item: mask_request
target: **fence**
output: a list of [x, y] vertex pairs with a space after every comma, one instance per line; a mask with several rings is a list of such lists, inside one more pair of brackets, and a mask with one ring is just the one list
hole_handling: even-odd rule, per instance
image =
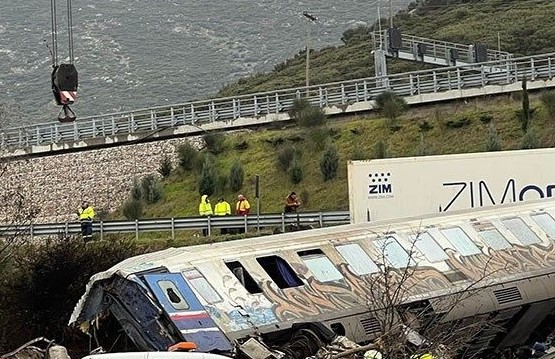
[[[284, 233], [289, 225], [294, 228], [307, 227], [323, 227], [350, 223], [349, 211], [336, 211], [332, 212], [312, 212], [293, 214], [262, 214], [259, 218], [255, 215], [243, 216], [225, 216], [149, 219], [130, 221], [102, 221], [93, 223], [93, 230], [102, 240], [106, 234], [115, 233], [134, 233], [137, 239], [140, 233], [155, 232], [171, 232], [171, 238], [175, 239], [175, 232], [182, 230], [196, 230], [207, 229], [209, 236], [216, 229], [226, 228], [231, 229], [240, 229], [246, 231], [253, 228], [275, 228]], [[43, 236], [68, 235], [81, 233], [80, 223], [76, 222], [37, 224], [25, 227], [0, 226], [0, 238], [22, 234], [28, 234], [31, 238]]]
[[553, 62], [555, 58], [555, 53], [546, 54], [496, 61], [390, 75], [386, 78], [375, 77], [296, 88], [248, 95], [191, 102], [171, 106], [157, 107], [84, 118], [72, 123], [47, 123], [8, 129], [0, 134], [0, 150], [7, 151], [35, 146], [63, 143], [71, 143], [107, 137], [159, 131], [186, 125], [196, 126], [218, 122], [226, 126], [239, 119], [250, 118], [257, 119], [267, 115], [284, 113], [289, 109], [295, 99], [304, 96], [313, 104], [322, 107], [344, 108], [348, 105], [364, 101], [371, 101], [384, 91], [390, 90], [401, 96], [410, 96], [473, 88], [482, 88], [489, 85], [507, 85], [515, 83], [525, 76], [530, 80], [530, 85], [537, 80], [551, 80], [554, 76]]

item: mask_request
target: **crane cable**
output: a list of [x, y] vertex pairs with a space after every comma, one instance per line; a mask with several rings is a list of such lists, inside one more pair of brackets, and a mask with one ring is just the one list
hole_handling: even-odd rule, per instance
[[57, 40], [57, 23], [56, 4], [56, 0], [51, 0], [51, 26], [52, 50], [51, 49], [52, 55], [52, 67], [54, 68], [58, 66]]
[[[51, 22], [52, 30], [51, 28], [52, 48], [52, 65], [54, 68], [58, 66], [58, 42], [57, 21], [57, 17], [56, 0], [51, 0]], [[72, 14], [72, 0], [67, 0], [67, 12], [68, 22], [67, 26], [68, 38], [68, 47], [69, 63], [74, 65], [74, 44], [73, 37]]]

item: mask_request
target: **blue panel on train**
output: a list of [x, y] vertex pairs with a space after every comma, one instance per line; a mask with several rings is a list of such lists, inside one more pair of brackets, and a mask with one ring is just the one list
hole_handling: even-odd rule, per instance
[[168, 273], [166, 274], [150, 274], [143, 276], [151, 290], [160, 304], [187, 341], [191, 341], [196, 343], [198, 350], [206, 352], [214, 350], [226, 351], [231, 349], [232, 345], [216, 325], [184, 279], [180, 273]]

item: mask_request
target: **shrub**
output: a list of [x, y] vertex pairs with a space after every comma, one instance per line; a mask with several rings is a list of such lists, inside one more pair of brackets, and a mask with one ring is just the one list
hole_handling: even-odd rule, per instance
[[337, 171], [339, 163], [339, 156], [336, 148], [332, 145], [328, 145], [322, 156], [320, 163], [320, 167], [323, 177], [324, 181], [333, 180], [337, 175]]
[[187, 171], [192, 170], [195, 166], [195, 164], [199, 155], [198, 151], [189, 143], [184, 143], [177, 148], [179, 164], [183, 169]]
[[555, 91], [546, 91], [548, 92], [543, 92], [540, 98], [541, 101], [544, 107], [545, 108], [550, 119], [555, 119]]
[[289, 170], [290, 179], [293, 184], [297, 184], [301, 182], [303, 178], [303, 171], [301, 163], [297, 160], [295, 159], [292, 164]]
[[293, 147], [287, 146], [288, 147], [283, 147], [278, 150], [276, 158], [278, 168], [282, 171], [286, 172], [289, 168], [294, 159], [295, 155], [295, 151]]
[[485, 113], [480, 113], [478, 119], [484, 124], [490, 124], [493, 119], [493, 115], [490, 113], [483, 112]]
[[485, 150], [489, 152], [492, 151], [500, 151], [502, 146], [501, 147], [501, 142], [499, 137], [495, 128], [492, 123], [489, 127], [486, 139]]
[[310, 140], [310, 144], [309, 142], [310, 147], [316, 150], [320, 151], [324, 149], [328, 143], [330, 133], [328, 128], [324, 126], [319, 127], [310, 129], [306, 129], [305, 134]]
[[204, 162], [198, 183], [199, 195], [206, 195], [211, 196], [215, 191], [217, 180], [217, 176], [216, 169], [213, 162], [208, 158], [206, 158], [205, 162]]
[[366, 156], [362, 150], [359, 146], [356, 146], [353, 150], [351, 156], [351, 160], [362, 160], [366, 159]]
[[386, 143], [384, 141], [380, 140], [374, 144], [373, 153], [373, 158], [377, 159], [381, 159], [389, 157], [388, 156], [388, 147]]
[[163, 178], [165, 178], [169, 177], [173, 169], [173, 166], [170, 158], [168, 155], [164, 155], [159, 166], [158, 171]]
[[249, 146], [247, 141], [246, 140], [243, 140], [238, 142], [234, 145], [235, 150], [242, 151], [248, 149]]
[[391, 120], [395, 120], [407, 110], [407, 104], [405, 100], [401, 97], [391, 91], [385, 91], [376, 97], [376, 104], [383, 116]]
[[209, 152], [215, 155], [222, 154], [225, 150], [225, 135], [221, 132], [214, 131], [205, 133], [202, 137], [204, 141]]
[[311, 105], [308, 100], [304, 98], [300, 98], [294, 100], [291, 107], [288, 111], [288, 114], [291, 119], [298, 119], [301, 112], [308, 107], [312, 106]]
[[315, 106], [310, 105], [305, 108], [297, 115], [296, 119], [297, 123], [300, 127], [309, 128], [318, 127], [322, 126], [326, 124], [326, 116], [324, 111], [320, 108]]
[[134, 178], [133, 181], [131, 189], [131, 198], [135, 200], [141, 200], [142, 198], [142, 190], [140, 181], [136, 178]]
[[229, 179], [230, 189], [235, 192], [239, 191], [242, 188], [244, 179], [244, 170], [242, 165], [240, 162], [236, 161], [232, 166], [230, 170], [229, 177]]
[[520, 148], [523, 149], [532, 149], [539, 148], [540, 146], [540, 141], [538, 137], [538, 135], [536, 131], [530, 128], [529, 128], [524, 135], [521, 142]]
[[148, 203], [155, 203], [162, 199], [164, 192], [163, 187], [159, 178], [154, 175], [148, 175], [143, 177], [141, 181], [141, 198]]
[[445, 127], [450, 128], [456, 129], [465, 127], [471, 124], [472, 120], [471, 118], [463, 115], [463, 116], [458, 117], [453, 119], [450, 119], [445, 122]]
[[142, 217], [143, 213], [143, 204], [142, 200], [138, 199], [135, 199], [131, 198], [124, 203], [122, 211], [126, 219], [130, 220], [134, 220], [139, 219]]

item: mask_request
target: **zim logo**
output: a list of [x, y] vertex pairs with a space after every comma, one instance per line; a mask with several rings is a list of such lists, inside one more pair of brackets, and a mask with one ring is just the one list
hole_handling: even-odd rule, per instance
[[378, 173], [370, 173], [368, 176], [371, 182], [368, 187], [368, 192], [369, 198], [389, 198], [393, 197], [392, 192], [392, 186], [390, 182], [390, 178], [391, 174], [390, 172], [380, 172]]

